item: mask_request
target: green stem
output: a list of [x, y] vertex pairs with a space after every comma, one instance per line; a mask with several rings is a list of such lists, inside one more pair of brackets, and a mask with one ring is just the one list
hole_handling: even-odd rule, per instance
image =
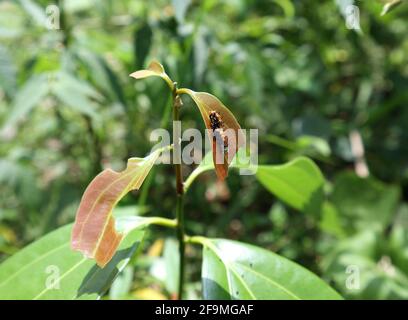
[[[183, 294], [184, 278], [185, 245], [184, 238], [185, 237], [184, 222], [183, 206], [184, 206], [183, 200], [184, 192], [180, 152], [181, 148], [181, 142], [179, 136], [174, 142], [174, 152], [173, 154], [177, 156], [174, 166], [175, 166], [176, 182], [177, 202], [176, 207], [177, 235], [179, 246], [179, 272], [178, 295], [178, 299], [182, 299]], [[177, 85], [178, 84], [174, 83], [173, 92], [173, 121], [179, 121], [179, 110], [182, 105], [182, 102], [179, 96], [177, 90]]]
[[177, 222], [174, 218], [174, 220], [158, 217], [150, 217], [152, 218], [148, 218], [149, 220], [147, 221], [151, 224], [162, 226], [166, 227], [173, 228], [177, 227]]
[[192, 95], [190, 94], [195, 93], [193, 91], [187, 88], [183, 88], [177, 89], [176, 87], [176, 94], [178, 95], [183, 94]]
[[[213, 163], [211, 163], [207, 165], [201, 165], [201, 164], [193, 170], [193, 172], [189, 175], [184, 183], [184, 193], [187, 193], [191, 185], [195, 180], [198, 176], [204, 172], [214, 169], [214, 167]], [[205, 158], [202, 160], [205, 161]]]
[[208, 243], [208, 239], [206, 237], [200, 236], [187, 236], [186, 234], [185, 239], [185, 243], [193, 244], [197, 244], [204, 245], [207, 243]]
[[179, 274], [178, 293], [178, 297], [181, 301], [182, 297], [184, 284], [184, 275], [185, 253], [185, 246], [184, 237], [185, 239], [184, 220], [183, 208], [184, 206], [183, 199], [183, 195], [177, 195], [176, 215], [177, 227], [176, 225], [177, 231], [177, 236], [179, 244]]

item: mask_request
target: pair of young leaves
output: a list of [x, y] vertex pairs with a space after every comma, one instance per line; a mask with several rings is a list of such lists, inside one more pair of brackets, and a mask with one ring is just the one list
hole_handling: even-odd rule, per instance
[[[240, 131], [241, 127], [234, 116], [230, 111], [219, 99], [212, 95], [205, 92], [195, 92], [189, 89], [181, 89], [180, 92], [187, 94], [193, 99], [201, 114], [205, 125], [208, 131], [209, 137], [212, 142], [213, 160], [216, 173], [219, 179], [224, 180], [228, 174], [228, 167], [235, 155], [238, 149], [242, 146], [245, 138]], [[140, 70], [133, 73], [130, 76], [136, 79], [140, 79], [153, 76], [161, 77], [169, 86], [171, 90], [175, 90], [174, 84], [165, 71], [163, 67], [160, 63], [153, 61], [146, 70]], [[228, 136], [228, 145], [224, 146], [223, 141], [217, 140], [212, 126], [210, 114], [215, 113], [220, 117], [220, 120], [222, 124], [222, 132], [230, 132], [232, 136]]]
[[[106, 169], [94, 178], [85, 191], [78, 209], [72, 233], [71, 244], [72, 249], [80, 251], [89, 258], [94, 258], [99, 267], [104, 267], [113, 257], [119, 245], [123, 235], [116, 230], [112, 212], [117, 203], [130, 191], [139, 189], [158, 157], [161, 151], [157, 150], [144, 158], [132, 158], [128, 160], [127, 168], [121, 172]], [[190, 95], [200, 111], [206, 127], [212, 141], [213, 159], [216, 173], [219, 179], [225, 179], [228, 174], [228, 167], [237, 151], [244, 141], [239, 125], [233, 114], [213, 95], [203, 92], [195, 92], [189, 89], [183, 89], [179, 91]], [[228, 139], [229, 144], [231, 140], [233, 144], [224, 149], [213, 136], [210, 114], [216, 112], [222, 122], [222, 130], [228, 130], [235, 135], [234, 139]], [[163, 78], [172, 90], [176, 90], [173, 83], [160, 63], [153, 61], [147, 69], [134, 72], [130, 76], [137, 79], [155, 76]], [[224, 161], [219, 161], [220, 157]]]

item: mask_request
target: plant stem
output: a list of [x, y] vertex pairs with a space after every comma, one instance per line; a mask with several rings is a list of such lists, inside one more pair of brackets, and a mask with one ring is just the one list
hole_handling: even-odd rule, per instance
[[177, 236], [179, 244], [179, 272], [178, 295], [178, 299], [182, 299], [183, 290], [184, 284], [184, 273], [185, 253], [185, 244], [184, 239], [185, 235], [184, 226], [184, 222], [183, 205], [184, 207], [183, 199], [183, 195], [177, 195], [176, 215], [177, 225]]
[[166, 227], [170, 228], [174, 228], [177, 227], [177, 222], [178, 221], [169, 219], [158, 217], [150, 217], [152, 218], [148, 218], [148, 222], [152, 224]]
[[[184, 202], [183, 200], [184, 192], [181, 161], [181, 140], [179, 136], [175, 137], [175, 133], [173, 131], [174, 147], [173, 152], [175, 159], [174, 160], [176, 179], [177, 205], [176, 206], [177, 235], [179, 246], [179, 274], [178, 295], [178, 299], [182, 300], [184, 281], [184, 271], [185, 249], [185, 244], [184, 239], [185, 235], [184, 226], [184, 217], [183, 210]], [[173, 92], [173, 121], [179, 121], [179, 110], [182, 105], [182, 102], [177, 92], [177, 85], [178, 84], [174, 83]], [[173, 124], [173, 128], [174, 130], [174, 122]]]

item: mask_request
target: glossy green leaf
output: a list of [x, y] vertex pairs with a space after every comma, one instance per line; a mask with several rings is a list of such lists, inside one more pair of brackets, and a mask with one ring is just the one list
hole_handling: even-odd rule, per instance
[[70, 247], [70, 238], [72, 225], [65, 226], [50, 233], [23, 249], [0, 265], [0, 299], [95, 299], [100, 297], [108, 288], [117, 275], [127, 264], [139, 248], [144, 234], [143, 228], [146, 224], [135, 224], [134, 219], [125, 218], [116, 220], [119, 226], [126, 231], [118, 250], [110, 262], [103, 268], [98, 267], [94, 261], [86, 258], [78, 252], [72, 251]]
[[260, 165], [257, 170], [256, 177], [264, 187], [287, 204], [299, 210], [316, 214], [320, 212], [324, 197], [323, 192], [324, 178], [320, 170], [312, 160], [304, 157], [300, 157], [288, 163], [281, 165]]
[[313, 299], [341, 299], [341, 296], [322, 280], [308, 270], [297, 264], [270, 251], [251, 245], [235, 241], [220, 239], [210, 239], [200, 237], [196, 240], [204, 245], [202, 275], [203, 295], [204, 299], [282, 299], [286, 300]]

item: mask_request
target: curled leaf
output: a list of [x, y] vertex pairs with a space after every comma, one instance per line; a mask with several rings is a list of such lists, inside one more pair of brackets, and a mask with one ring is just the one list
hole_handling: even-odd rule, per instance
[[212, 142], [213, 158], [216, 173], [219, 179], [224, 180], [228, 174], [228, 168], [238, 150], [245, 142], [245, 137], [241, 130], [241, 127], [232, 113], [219, 99], [209, 93], [201, 92], [197, 92], [187, 89], [181, 89], [186, 93], [190, 95], [198, 107], [204, 121], [209, 137]]
[[141, 70], [139, 70], [130, 74], [130, 76], [136, 79], [141, 79], [153, 76], [157, 76], [160, 77], [165, 80], [168, 85], [169, 85], [172, 90], [174, 86], [172, 81], [168, 75], [166, 73], [163, 66], [157, 61], [153, 60], [149, 65], [147, 69]]
[[112, 215], [112, 210], [116, 205], [130, 190], [138, 190], [160, 154], [160, 150], [157, 150], [144, 158], [130, 158], [127, 164], [127, 168], [121, 172], [116, 172], [110, 169], [106, 169], [94, 178], [87, 188], [82, 198], [76, 214], [76, 219], [73, 228], [71, 240], [71, 245], [72, 249], [82, 252], [87, 258], [94, 258], [99, 266], [104, 267], [111, 259], [115, 253], [122, 239], [123, 235], [115, 230], [115, 221]]

